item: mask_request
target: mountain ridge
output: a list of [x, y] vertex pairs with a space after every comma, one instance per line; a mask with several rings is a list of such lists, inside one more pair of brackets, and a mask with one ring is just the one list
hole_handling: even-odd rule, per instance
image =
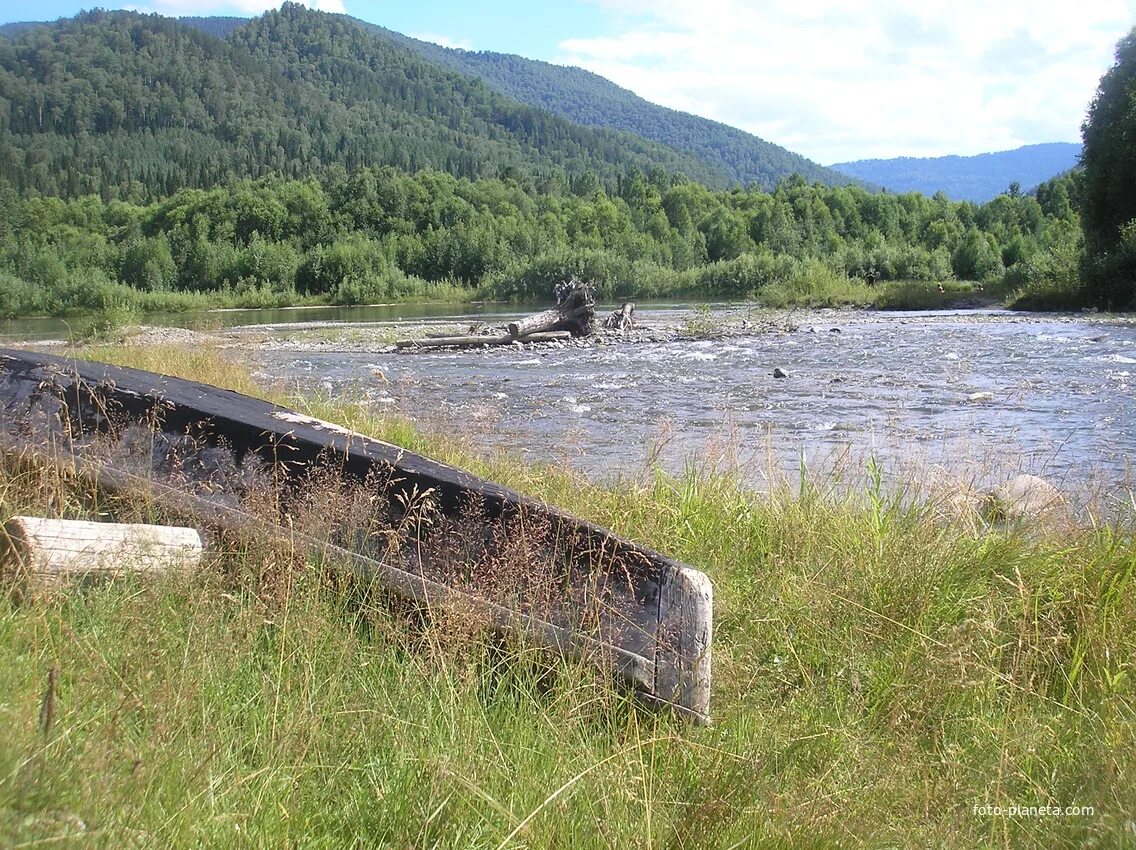
[[756, 184], [770, 191], [782, 179], [796, 172], [809, 181], [841, 186], [852, 181], [794, 152], [735, 127], [653, 103], [603, 77], [585, 69], [491, 51], [474, 51], [445, 47], [415, 38], [354, 18], [362, 27], [376, 31], [451, 69], [483, 80], [492, 88], [518, 101], [546, 109], [585, 126], [608, 127], [628, 131], [695, 155], [723, 169], [740, 185]]
[[1053, 142], [1027, 145], [1007, 151], [998, 151], [969, 156], [951, 155], [936, 157], [901, 157], [885, 159], [869, 159], [833, 164], [831, 168], [884, 187], [893, 192], [919, 191], [929, 196], [941, 191], [954, 200], [969, 200], [981, 204], [1008, 190], [1011, 184], [1018, 183], [1021, 190], [1028, 190], [1075, 167], [1078, 163], [1081, 147], [1078, 143]]
[[328, 168], [389, 165], [412, 172], [432, 168], [474, 178], [514, 175], [535, 180], [572, 180], [591, 173], [613, 183], [635, 168], [685, 176], [715, 188], [726, 188], [728, 177], [690, 155], [624, 132], [586, 127], [499, 95], [479, 80], [442, 68], [404, 47], [364, 31], [346, 18], [289, 3], [239, 26], [232, 19], [220, 23], [229, 33], [223, 40], [197, 26], [161, 16], [97, 10], [41, 27], [27, 28], [0, 42], [0, 95], [10, 107], [0, 128], [0, 174], [19, 190], [68, 195], [87, 194], [158, 197], [181, 188], [204, 188], [233, 177], [257, 177], [272, 173], [294, 178], [317, 175]]
[[[808, 181], [834, 185], [858, 184], [862, 181], [825, 168], [796, 153], [729, 125], [654, 104], [590, 71], [502, 53], [462, 51], [422, 41], [354, 17], [340, 16], [372, 35], [409, 50], [444, 69], [483, 81], [494, 92], [521, 104], [546, 111], [582, 127], [627, 133], [670, 148], [685, 165], [683, 172], [713, 188], [755, 185], [771, 191], [781, 180], [798, 173]], [[183, 16], [177, 22], [225, 40], [255, 18]], [[14, 35], [44, 24], [30, 23], [0, 25], [0, 35]]]

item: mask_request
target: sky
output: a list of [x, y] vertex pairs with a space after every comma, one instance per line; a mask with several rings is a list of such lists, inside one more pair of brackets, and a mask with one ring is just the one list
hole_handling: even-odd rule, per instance
[[[1080, 140], [1080, 125], [1102, 74], [1113, 64], [1115, 43], [1136, 25], [1136, 0], [862, 0], [854, 5], [834, 0], [550, 0], [542, 4], [527, 0], [306, 0], [306, 5], [331, 12], [344, 12], [402, 33], [452, 47], [508, 53], [591, 70], [653, 102], [736, 126], [823, 164], [870, 158], [961, 155], [1012, 149], [1027, 144]], [[261, 0], [136, 0], [122, 7], [171, 15], [252, 15], [280, 4]], [[55, 19], [95, 5], [114, 8], [113, 0], [83, 3], [72, 0], [0, 0], [0, 22]]]

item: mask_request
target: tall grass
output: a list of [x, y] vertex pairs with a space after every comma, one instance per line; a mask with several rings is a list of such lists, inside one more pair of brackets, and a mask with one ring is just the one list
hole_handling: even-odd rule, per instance
[[[223, 553], [189, 580], [115, 584], [30, 603], [0, 601], [0, 847], [26, 844], [511, 847], [1136, 846], [1136, 670], [1136, 552], [1130, 527], [1118, 525], [976, 527], [943, 521], [918, 493], [885, 490], [871, 473], [867, 488], [852, 492], [808, 482], [758, 496], [728, 473], [649, 474], [602, 486], [561, 470], [517, 464], [362, 407], [321, 401], [310, 412], [435, 455], [542, 498], [704, 569], [715, 584], [714, 727], [699, 729], [637, 708], [592, 670], [489, 638], [464, 611], [443, 612], [424, 625], [382, 605], [366, 589], [328, 582], [319, 566], [295, 561], [285, 547], [252, 544]], [[0, 520], [20, 510], [86, 516], [108, 506], [60, 475], [8, 467], [0, 477]], [[103, 349], [98, 354], [247, 390], [247, 377], [214, 355]], [[1088, 816], [979, 816], [974, 806], [1092, 806]], [[39, 722], [49, 670], [59, 669], [53, 726], [46, 734]]]

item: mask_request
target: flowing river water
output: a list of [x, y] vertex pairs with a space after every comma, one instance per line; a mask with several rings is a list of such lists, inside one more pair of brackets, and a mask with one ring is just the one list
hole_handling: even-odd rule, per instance
[[[937, 466], [981, 485], [1021, 471], [1041, 475], [1071, 494], [1131, 505], [1136, 470], [1136, 318], [1129, 316], [1018, 314], [1001, 311], [894, 313], [851, 311], [797, 311], [722, 338], [622, 342], [567, 348], [507, 348], [399, 353], [384, 345], [338, 345], [331, 331], [395, 329], [420, 320], [469, 322], [471, 314], [498, 323], [513, 315], [488, 308], [428, 308], [219, 314], [229, 340], [245, 350], [260, 378], [305, 392], [345, 397], [408, 415], [430, 427], [460, 433], [476, 445], [508, 450], [521, 458], [569, 465], [593, 477], [639, 476], [656, 466], [676, 473], [688, 466], [734, 470], [758, 487], [808, 474], [859, 482], [873, 463], [899, 481]], [[645, 326], [675, 327], [692, 320], [689, 308], [663, 304], [639, 313]], [[312, 319], [328, 334], [322, 343], [311, 342]], [[50, 334], [49, 328], [24, 326], [26, 335]], [[739, 310], [718, 306], [712, 316]]]
[[[1136, 321], [1131, 317], [1024, 315], [1005, 312], [873, 313], [847, 311], [796, 311], [769, 330], [714, 339], [624, 343], [561, 349], [497, 349], [406, 353], [340, 350], [263, 350], [254, 357], [264, 375], [311, 390], [368, 401], [532, 460], [569, 464], [594, 477], [638, 475], [655, 465], [675, 473], [690, 465], [732, 469], [760, 487], [772, 480], [796, 480], [802, 471], [857, 480], [873, 462], [898, 478], [938, 465], [982, 485], [1021, 471], [1041, 475], [1068, 491], [1129, 501], [1136, 470]], [[681, 323], [689, 311], [666, 307], [642, 312], [645, 324]]]

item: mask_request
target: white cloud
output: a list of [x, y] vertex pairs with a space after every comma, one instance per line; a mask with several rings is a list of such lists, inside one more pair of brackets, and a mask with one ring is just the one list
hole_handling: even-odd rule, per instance
[[1098, 0], [1074, 5], [1065, 0], [928, 0], [916, 6], [904, 0], [872, 0], [851, 11], [836, 0], [699, 0], [592, 0], [610, 14], [617, 35], [563, 41], [556, 62], [585, 66], [652, 101], [734, 125], [823, 163], [875, 157], [970, 154], [1047, 141], [1077, 141], [1083, 116], [1102, 73], [1112, 64], [1114, 43], [1136, 23], [1136, 0]]

